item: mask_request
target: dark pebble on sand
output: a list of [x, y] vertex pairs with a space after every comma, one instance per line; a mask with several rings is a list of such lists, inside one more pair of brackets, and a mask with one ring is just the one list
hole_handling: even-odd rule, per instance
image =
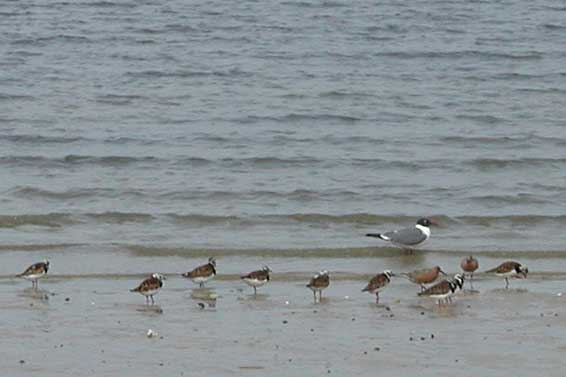
[[364, 351], [364, 355], [367, 355], [368, 354], [367, 351]]
[[385, 307], [386, 311], [391, 311], [391, 308], [388, 306]]
[[23, 360], [19, 360], [20, 365], [21, 364], [24, 364], [25, 362], [25, 360], [21, 359]]
[[357, 319], [353, 318], [352, 317], [352, 321], [355, 321]]
[[380, 351], [380, 347], [375, 347], [374, 350], [376, 351]]
[[412, 341], [414, 340], [413, 337], [410, 337], [409, 340]]
[[287, 320], [283, 320], [282, 322], [283, 324], [287, 324], [289, 322]]
[[424, 315], [426, 313], [423, 311], [419, 313], [422, 315]]
[[201, 302], [199, 302], [198, 305], [200, 309], [204, 309], [205, 308], [205, 304]]
[[432, 333], [430, 337], [432, 338], [430, 339], [432, 339], [436, 338], [435, 337], [434, 333], [433, 335]]
[[68, 297], [64, 299], [66, 300], [64, 301], [69, 302], [70, 300], [70, 298]]
[[423, 341], [425, 340], [425, 337], [420, 337], [420, 340]]
[[394, 314], [390, 314], [389, 317], [392, 318], [394, 317]]
[[160, 365], [158, 366], [164, 366], [164, 363], [162, 362], [158, 364]]
[[309, 330], [312, 332], [314, 332], [314, 329], [312, 328]]

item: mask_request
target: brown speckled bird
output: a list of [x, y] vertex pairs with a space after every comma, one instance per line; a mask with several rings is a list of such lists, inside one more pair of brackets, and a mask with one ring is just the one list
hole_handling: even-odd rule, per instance
[[312, 277], [310, 281], [306, 286], [313, 291], [314, 298], [315, 304], [317, 301], [317, 297], [316, 293], [319, 292], [319, 303], [322, 298], [322, 291], [328, 287], [330, 283], [330, 279], [328, 271], [324, 270], [317, 274]]
[[48, 260], [44, 260], [44, 261], [36, 263], [28, 267], [23, 273], [16, 275], [17, 277], [21, 277], [32, 282], [32, 288], [37, 289], [38, 285], [38, 280], [46, 275], [49, 269], [50, 263]]
[[191, 271], [182, 274], [183, 277], [191, 279], [194, 283], [198, 283], [200, 287], [203, 287], [205, 282], [213, 278], [216, 274], [216, 262], [214, 257], [210, 257], [207, 264], [202, 265], [196, 268]]
[[158, 291], [162, 288], [163, 284], [163, 280], [167, 280], [162, 274], [154, 273], [148, 278], [142, 281], [139, 286], [129, 291], [134, 292], [138, 292], [146, 297], [146, 304], [149, 304], [149, 300], [151, 299], [151, 303], [154, 304], [153, 296], [158, 293]]
[[438, 305], [440, 305], [447, 300], [451, 300], [451, 296], [455, 294], [458, 289], [462, 289], [464, 282], [464, 276], [460, 274], [456, 274], [453, 279], [447, 279], [443, 280], [419, 293], [418, 292], [418, 296], [422, 296], [434, 298], [438, 299]]
[[368, 292], [376, 295], [376, 304], [379, 303], [379, 292], [386, 288], [389, 284], [392, 276], [396, 276], [390, 271], [386, 270], [376, 275], [372, 278], [364, 289], [362, 289], [362, 292]]
[[509, 284], [508, 278], [510, 277], [527, 278], [528, 268], [520, 263], [515, 261], [507, 261], [492, 269], [486, 271], [486, 273], [493, 273], [497, 276], [504, 277], [506, 282], [506, 289], [508, 288]]
[[264, 266], [261, 270], [253, 271], [248, 274], [240, 276], [243, 281], [254, 289], [254, 295], [258, 294], [257, 293], [257, 287], [265, 285], [270, 279], [270, 274], [271, 270], [268, 266]]

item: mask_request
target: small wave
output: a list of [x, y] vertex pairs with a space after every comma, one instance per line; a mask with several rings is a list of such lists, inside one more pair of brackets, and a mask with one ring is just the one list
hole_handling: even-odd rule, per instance
[[70, 215], [61, 213], [51, 213], [49, 214], [43, 214], [10, 215], [4, 215], [0, 216], [0, 228], [14, 228], [22, 226], [38, 226], [54, 228], [62, 227], [64, 225], [74, 223]]
[[[231, 257], [235, 256], [250, 257], [261, 257], [302, 258], [371, 258], [375, 257], [394, 258], [403, 257], [398, 248], [392, 247], [362, 247], [340, 248], [301, 248], [293, 249], [289, 248], [273, 249], [220, 249], [152, 246], [127, 244], [119, 246], [136, 256], [149, 257], [176, 257], [207, 258], [211, 256], [220, 257]], [[537, 259], [566, 259], [566, 250], [543, 251], [521, 250], [487, 250], [471, 252], [467, 250], [430, 250], [420, 249], [413, 252], [415, 256], [422, 255], [436, 254], [446, 256], [459, 256], [472, 254], [479, 257], [500, 258]]]
[[62, 243], [58, 244], [10, 244], [0, 245], [0, 251], [28, 251], [32, 252], [40, 250], [50, 250], [63, 249], [61, 250], [72, 248], [85, 246], [87, 244], [77, 243]]
[[150, 214], [145, 213], [123, 212], [117, 212], [113, 211], [111, 212], [93, 213], [89, 213], [85, 215], [98, 221], [106, 223], [117, 223], [117, 224], [133, 222], [138, 223], [142, 223], [149, 222], [154, 220], [154, 216]]
[[30, 144], [68, 144], [77, 142], [82, 141], [87, 141], [89, 140], [82, 137], [51, 136], [45, 136], [34, 134], [16, 134], [14, 135], [0, 135], [0, 141], [4, 140], [15, 143]]
[[482, 170], [499, 169], [514, 168], [512, 169], [539, 167], [552, 167], [563, 168], [566, 163], [566, 158], [532, 158], [510, 159], [479, 158], [464, 162], [467, 164]]

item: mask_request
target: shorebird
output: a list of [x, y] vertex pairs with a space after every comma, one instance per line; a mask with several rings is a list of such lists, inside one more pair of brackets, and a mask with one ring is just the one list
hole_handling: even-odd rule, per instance
[[23, 273], [16, 275], [17, 277], [21, 277], [32, 282], [32, 288], [38, 289], [38, 280], [46, 275], [49, 269], [50, 263], [48, 260], [44, 260], [44, 261], [36, 263], [28, 267]]
[[421, 269], [406, 273], [401, 273], [401, 276], [408, 278], [412, 282], [420, 285], [422, 291], [426, 289], [425, 284], [433, 283], [437, 279], [440, 274], [445, 275], [447, 274], [442, 270], [440, 266], [436, 266], [432, 268]]
[[386, 232], [384, 233], [369, 233], [365, 235], [369, 237], [379, 238], [392, 243], [392, 244], [403, 248], [409, 250], [421, 244], [430, 238], [431, 233], [430, 226], [433, 225], [437, 225], [437, 223], [427, 218], [420, 218], [414, 227], [405, 228]]
[[366, 287], [362, 289], [362, 292], [368, 292], [376, 295], [376, 304], [379, 303], [379, 292], [386, 288], [389, 284], [392, 276], [396, 276], [389, 270], [386, 270], [374, 276], [369, 282]]
[[479, 268], [479, 264], [477, 259], [474, 257], [470, 255], [470, 256], [463, 259], [460, 264], [461, 269], [464, 271], [464, 276], [467, 272], [470, 276], [470, 287], [472, 284], [473, 277], [474, 271], [475, 271]]
[[240, 276], [243, 281], [254, 289], [254, 295], [258, 294], [257, 293], [257, 287], [265, 285], [270, 279], [270, 274], [271, 270], [268, 266], [264, 266], [261, 270], [253, 271], [248, 274]]
[[316, 293], [319, 292], [319, 303], [322, 298], [322, 290], [328, 287], [330, 283], [330, 279], [328, 271], [324, 270], [314, 275], [306, 286], [313, 291], [314, 299], [315, 304], [317, 301], [316, 297]]
[[418, 296], [424, 296], [434, 298], [438, 300], [438, 305], [441, 305], [442, 301], [450, 300], [452, 295], [459, 289], [462, 289], [464, 282], [464, 276], [460, 274], [456, 274], [453, 279], [445, 279], [434, 285], [419, 293], [418, 292]]
[[139, 286], [129, 291], [133, 292], [137, 292], [145, 296], [146, 300], [146, 304], [150, 305], [149, 304], [149, 300], [151, 299], [151, 303], [154, 304], [154, 300], [153, 296], [158, 293], [158, 291], [162, 288], [163, 284], [163, 280], [167, 279], [162, 275], [157, 273], [153, 273], [152, 275], [141, 282]]
[[505, 288], [508, 289], [509, 284], [508, 277], [519, 277], [526, 278], [528, 273], [528, 268], [520, 263], [513, 261], [507, 261], [492, 269], [485, 271], [487, 273], [495, 273], [496, 276], [504, 277], [506, 282]]
[[194, 283], [198, 283], [199, 287], [203, 287], [205, 282], [213, 278], [216, 274], [216, 263], [214, 257], [210, 257], [207, 264], [202, 265], [198, 267], [189, 272], [182, 274], [183, 277], [191, 279]]

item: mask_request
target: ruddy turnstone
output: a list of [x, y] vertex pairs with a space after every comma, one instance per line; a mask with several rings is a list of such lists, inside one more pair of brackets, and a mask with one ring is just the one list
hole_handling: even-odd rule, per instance
[[472, 284], [473, 276], [474, 272], [479, 268], [479, 264], [477, 259], [474, 257], [470, 255], [470, 256], [463, 259], [460, 264], [461, 269], [464, 271], [464, 276], [467, 272], [470, 276], [470, 284]]
[[426, 218], [419, 219], [414, 227], [405, 228], [386, 232], [384, 233], [369, 233], [365, 235], [369, 237], [379, 238], [392, 243], [392, 244], [409, 250], [419, 245], [428, 240], [431, 234], [430, 225], [437, 225], [436, 221]]
[[315, 303], [317, 302], [316, 295], [317, 291], [319, 294], [319, 303], [322, 298], [322, 290], [328, 287], [330, 283], [330, 279], [328, 271], [324, 270], [311, 277], [309, 284], [305, 285], [313, 291], [314, 299]]
[[495, 273], [496, 276], [504, 277], [506, 282], [505, 288], [507, 289], [509, 285], [508, 277], [526, 278], [528, 273], [528, 268], [520, 263], [513, 261], [507, 261], [492, 269], [485, 271], [487, 273]]
[[49, 269], [50, 263], [48, 260], [44, 260], [44, 261], [36, 263], [28, 267], [23, 273], [16, 275], [17, 277], [21, 277], [32, 282], [32, 287], [37, 289], [38, 285], [38, 280], [46, 275]]
[[406, 273], [401, 273], [401, 276], [408, 278], [412, 282], [421, 286], [421, 291], [426, 290], [425, 284], [430, 284], [437, 280], [440, 274], [445, 275], [447, 274], [442, 270], [440, 266], [436, 266], [434, 267], [425, 269], [421, 269]]
[[462, 289], [464, 282], [464, 276], [460, 274], [456, 274], [453, 279], [447, 279], [443, 280], [419, 293], [418, 292], [418, 296], [422, 296], [434, 298], [438, 300], [438, 305], [441, 305], [442, 301], [450, 300], [450, 298], [458, 289]]
[[141, 282], [139, 286], [129, 291], [133, 292], [137, 292], [145, 296], [146, 300], [146, 304], [149, 304], [149, 300], [151, 299], [151, 303], [154, 304], [154, 300], [153, 296], [159, 292], [163, 285], [163, 281], [167, 279], [162, 275], [157, 273], [153, 273], [152, 275]]
[[182, 274], [183, 277], [191, 279], [194, 283], [198, 283], [199, 287], [203, 287], [205, 282], [213, 278], [216, 274], [216, 262], [214, 257], [210, 257], [207, 264], [202, 265], [196, 268], [189, 272]]
[[362, 289], [362, 292], [368, 292], [376, 295], [376, 304], [379, 303], [379, 292], [386, 288], [389, 284], [392, 276], [396, 276], [389, 270], [386, 270], [376, 275], [372, 278], [364, 289]]
[[254, 295], [258, 294], [257, 293], [257, 287], [265, 285], [270, 279], [270, 274], [271, 270], [268, 266], [264, 266], [261, 270], [253, 271], [248, 274], [240, 276], [243, 281], [254, 289]]

